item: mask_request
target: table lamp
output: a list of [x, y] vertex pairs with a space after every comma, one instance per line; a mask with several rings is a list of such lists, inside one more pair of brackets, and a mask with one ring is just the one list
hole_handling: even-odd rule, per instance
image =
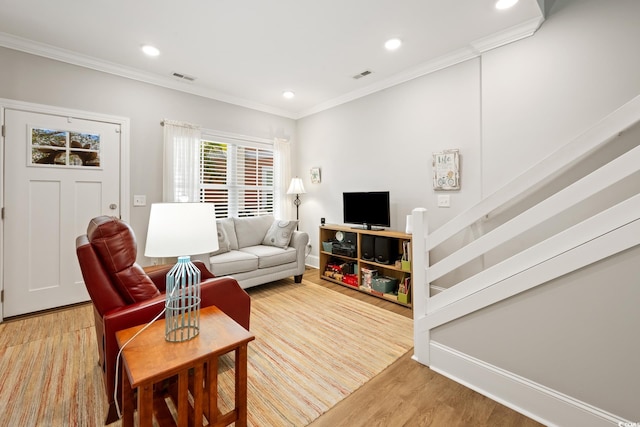
[[151, 207], [145, 251], [146, 257], [178, 257], [177, 262], [166, 275], [166, 287], [165, 340], [172, 342], [180, 342], [192, 339], [199, 334], [200, 297], [200, 271], [190, 260], [190, 256], [212, 252], [218, 249], [218, 240], [214, 205], [210, 203], [153, 203]]
[[[287, 194], [294, 194], [297, 196], [294, 200], [294, 204], [296, 207], [296, 220], [299, 220], [299, 208], [301, 201], [298, 195], [306, 193], [303, 183], [302, 179], [298, 177], [294, 177], [296, 178], [292, 178], [290, 185], [288, 189]], [[298, 225], [296, 228], [298, 229]]]

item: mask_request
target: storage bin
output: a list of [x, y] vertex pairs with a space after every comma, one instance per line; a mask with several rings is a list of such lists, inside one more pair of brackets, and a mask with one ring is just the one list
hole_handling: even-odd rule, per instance
[[411, 302], [410, 299], [410, 294], [406, 294], [404, 293], [398, 292], [398, 301], [401, 303], [408, 304]]
[[327, 242], [322, 242], [323, 251], [332, 253], [332, 248], [333, 242], [329, 242], [331, 241]]
[[377, 276], [372, 278], [371, 284], [371, 288], [376, 291], [384, 293], [392, 293], [396, 290], [398, 283], [398, 279], [390, 277], [384, 276]]

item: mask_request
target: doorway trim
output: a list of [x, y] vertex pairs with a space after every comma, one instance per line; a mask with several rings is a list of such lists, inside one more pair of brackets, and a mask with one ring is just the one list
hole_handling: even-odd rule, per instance
[[[0, 176], [0, 207], [4, 210], [5, 202], [4, 190], [6, 183], [4, 163], [5, 141], [4, 130], [6, 109], [20, 110], [30, 112], [111, 123], [120, 125], [120, 184], [119, 188], [120, 194], [120, 218], [129, 223], [130, 208], [130, 118], [67, 108], [0, 98], [0, 124], [3, 130], [0, 136], [0, 164], [3, 168], [3, 172]], [[4, 245], [4, 219], [2, 217], [0, 227], [0, 292], [4, 293], [4, 269], [5, 255], [3, 251]], [[0, 323], [3, 322], [4, 300], [0, 304]]]

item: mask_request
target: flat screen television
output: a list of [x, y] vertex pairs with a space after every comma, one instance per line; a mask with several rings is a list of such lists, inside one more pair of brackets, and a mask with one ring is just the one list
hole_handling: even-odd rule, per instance
[[346, 224], [356, 224], [361, 225], [365, 229], [373, 229], [373, 226], [384, 227], [390, 227], [390, 200], [388, 191], [379, 191], [375, 192], [343, 192], [343, 222]]

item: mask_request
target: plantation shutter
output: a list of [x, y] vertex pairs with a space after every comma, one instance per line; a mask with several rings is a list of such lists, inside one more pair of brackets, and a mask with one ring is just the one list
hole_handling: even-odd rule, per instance
[[216, 209], [216, 217], [221, 218], [232, 216], [239, 217], [256, 216], [274, 213], [274, 157], [272, 149], [223, 142], [201, 141], [201, 202], [214, 202]]

